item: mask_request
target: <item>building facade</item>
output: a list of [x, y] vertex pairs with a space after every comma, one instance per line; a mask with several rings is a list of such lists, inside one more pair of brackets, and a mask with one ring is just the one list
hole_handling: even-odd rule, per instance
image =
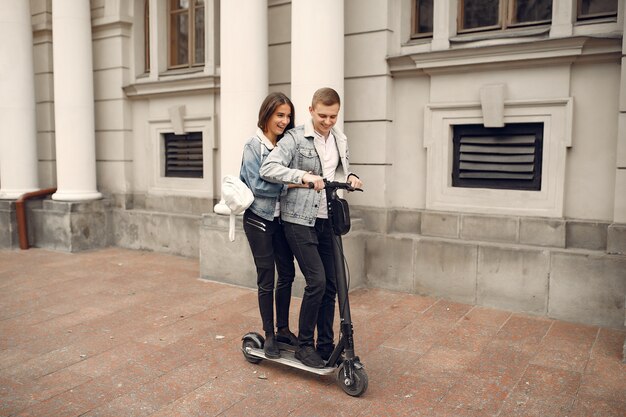
[[221, 176], [238, 172], [243, 144], [254, 132], [259, 105], [268, 92], [281, 91], [293, 98], [298, 124], [305, 119], [312, 92], [323, 85], [337, 89], [343, 100], [339, 123], [350, 139], [351, 165], [366, 184], [366, 192], [348, 196], [355, 219], [353, 231], [345, 240], [353, 284], [444, 297], [457, 301], [522, 311], [571, 321], [622, 327], [625, 321], [626, 267], [626, 82], [625, 3], [617, 0], [542, 0], [529, 7], [524, 2], [445, 0], [35, 0], [0, 2], [2, 58], [0, 73], [0, 119], [6, 128], [0, 139], [0, 247], [17, 248], [20, 232], [15, 201], [26, 193], [51, 188], [49, 195], [26, 201], [27, 237], [32, 246], [71, 251], [108, 246], [164, 251], [198, 258], [203, 277], [254, 287], [252, 258], [240, 227], [236, 243], [227, 242], [227, 220], [218, 214]]

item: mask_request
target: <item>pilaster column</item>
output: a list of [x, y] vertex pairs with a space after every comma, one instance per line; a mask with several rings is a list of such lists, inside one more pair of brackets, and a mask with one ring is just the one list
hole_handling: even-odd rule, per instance
[[[622, 38], [621, 78], [620, 89], [618, 135], [616, 170], [614, 215], [614, 224], [609, 226], [607, 246], [608, 251], [618, 253], [626, 254], [626, 39]], [[622, 362], [626, 364], [626, 339], [623, 345]], [[626, 18], [623, 18], [623, 33], [626, 33]], [[626, 304], [624, 310], [624, 324], [626, 327]]]
[[575, 19], [575, 10], [577, 2], [574, 2], [570, 0], [554, 0], [552, 10], [552, 23], [550, 27], [550, 37], [555, 38], [571, 36], [573, 33], [573, 23]]
[[[621, 73], [619, 101], [616, 158], [613, 224], [609, 225], [607, 239], [607, 251], [610, 253], [626, 255], [626, 39], [623, 39], [622, 44]], [[626, 31], [626, 19], [623, 19], [622, 24]], [[624, 347], [626, 354], [626, 341]]]
[[[220, 127], [219, 140], [221, 175], [238, 175], [240, 170], [243, 146], [256, 130], [259, 108], [268, 93], [268, 45], [267, 0], [227, 0], [220, 3], [220, 40], [221, 44], [220, 71]], [[215, 211], [222, 214], [229, 212], [224, 203], [215, 206]]]
[[35, 95], [34, 80], [33, 41], [30, 6], [30, 1], [0, 1], [0, 125], [3, 131], [0, 137], [0, 199], [17, 199], [20, 195], [38, 189]]
[[[291, 5], [292, 9], [291, 40], [291, 98], [296, 110], [296, 124], [302, 124], [309, 115], [308, 111], [313, 93], [321, 87], [330, 87], [336, 90], [344, 102], [344, 2], [336, 0], [293, 0]], [[340, 127], [342, 122], [337, 122]], [[341, 112], [339, 119], [342, 120]]]
[[433, 31], [432, 50], [447, 50], [450, 46], [449, 38], [456, 35], [456, 30], [457, 12], [458, 8], [456, 0], [441, 0], [433, 2]]
[[[619, 119], [617, 137], [616, 183], [615, 191], [614, 222], [617, 223], [626, 224], [626, 37], [622, 41], [621, 73], [619, 103]], [[626, 18], [623, 21], [623, 29], [626, 30]]]
[[81, 201], [102, 198], [96, 187], [95, 125], [90, 4], [89, 0], [52, 0], [53, 41], [53, 63], [56, 159], [57, 165], [57, 191], [51, 199], [65, 201]]

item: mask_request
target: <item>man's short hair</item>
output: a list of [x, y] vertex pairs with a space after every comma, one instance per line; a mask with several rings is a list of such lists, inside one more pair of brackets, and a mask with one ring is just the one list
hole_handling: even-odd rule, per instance
[[341, 104], [339, 94], [332, 88], [325, 87], [319, 89], [313, 94], [312, 103], [312, 107], [315, 107], [316, 104], [320, 103], [326, 106], [331, 106], [335, 104]]

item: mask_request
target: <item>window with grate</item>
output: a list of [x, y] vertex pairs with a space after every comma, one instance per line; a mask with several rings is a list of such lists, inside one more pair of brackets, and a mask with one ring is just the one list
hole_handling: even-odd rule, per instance
[[177, 135], [173, 133], [164, 134], [165, 164], [165, 177], [174, 177], [203, 178], [203, 155], [202, 132], [192, 132], [184, 135]]
[[458, 33], [492, 30], [504, 30], [519, 27], [546, 24], [551, 21], [552, 13], [552, 0], [536, 0], [532, 1], [512, 0], [459, 0], [458, 3]]
[[453, 154], [452, 187], [486, 188], [522, 190], [541, 190], [543, 135], [543, 123], [521, 123], [519, 124], [508, 124], [501, 128], [487, 128], [482, 125], [456, 125], [453, 129]]
[[577, 19], [582, 20], [612, 17], [616, 17], [618, 9], [618, 0], [577, 0]]

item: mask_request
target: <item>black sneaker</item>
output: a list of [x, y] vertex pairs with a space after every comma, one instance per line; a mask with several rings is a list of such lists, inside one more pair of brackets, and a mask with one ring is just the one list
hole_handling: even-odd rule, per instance
[[285, 329], [280, 329], [276, 334], [276, 338], [277, 342], [283, 343], [296, 347], [298, 346], [298, 337], [287, 328]]
[[263, 347], [264, 352], [266, 357], [270, 359], [276, 359], [281, 357], [280, 351], [277, 346], [275, 336], [271, 335], [267, 336]]
[[311, 346], [305, 346], [298, 349], [295, 354], [295, 358], [301, 361], [305, 365], [315, 368], [324, 368], [325, 364], [321, 357], [316, 353], [315, 349]]
[[334, 349], [333, 345], [329, 348], [320, 347], [318, 346], [316, 350], [316, 352], [324, 361], [328, 361], [328, 360], [332, 354]]

